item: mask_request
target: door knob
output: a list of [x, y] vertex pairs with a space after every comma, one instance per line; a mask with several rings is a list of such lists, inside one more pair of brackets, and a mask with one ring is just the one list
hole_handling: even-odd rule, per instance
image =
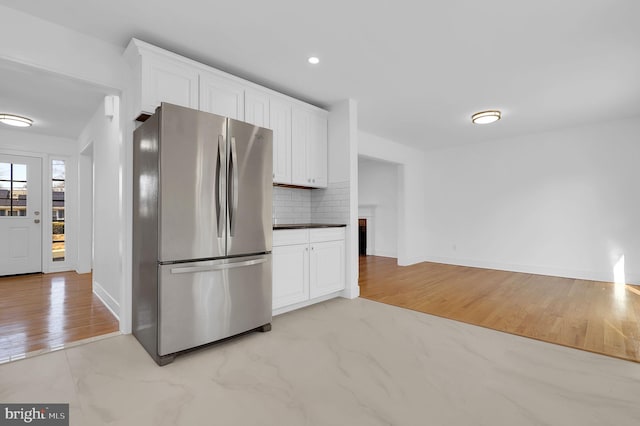
[[39, 219], [35, 219], [34, 222], [35, 223], [37, 224], [41, 222], [40, 221]]

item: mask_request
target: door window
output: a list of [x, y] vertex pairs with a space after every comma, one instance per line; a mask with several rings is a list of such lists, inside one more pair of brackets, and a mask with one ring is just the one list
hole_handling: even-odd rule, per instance
[[65, 181], [66, 175], [65, 162], [62, 160], [52, 160], [51, 166], [52, 168], [52, 180], [51, 184], [52, 188], [52, 261], [65, 261]]
[[26, 164], [8, 163], [0, 162], [0, 217], [23, 216], [27, 216], [27, 168]]

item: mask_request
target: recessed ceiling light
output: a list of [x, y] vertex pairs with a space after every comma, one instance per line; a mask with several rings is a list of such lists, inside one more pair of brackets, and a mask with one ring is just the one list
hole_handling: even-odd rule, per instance
[[17, 127], [29, 127], [33, 124], [33, 120], [25, 117], [18, 116], [11, 114], [0, 114], [0, 122], [9, 125]]
[[320, 61], [318, 57], [312, 56], [308, 58], [308, 62], [311, 64], [315, 65], [319, 63]]
[[483, 111], [475, 113], [471, 117], [473, 123], [478, 124], [487, 124], [495, 122], [501, 118], [501, 112], [498, 110], [486, 110], [488, 111]]

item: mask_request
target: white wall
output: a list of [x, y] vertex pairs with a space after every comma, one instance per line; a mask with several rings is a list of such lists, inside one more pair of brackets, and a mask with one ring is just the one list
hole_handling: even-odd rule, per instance
[[[357, 148], [358, 144], [357, 121], [357, 102], [351, 99], [347, 99], [334, 105], [329, 109], [328, 126], [328, 176], [329, 188], [325, 190], [317, 190], [312, 196], [312, 220], [326, 220], [332, 223], [347, 222], [345, 249], [347, 259], [346, 266], [346, 287], [342, 295], [347, 298], [354, 298], [359, 296], [358, 273], [357, 195]], [[318, 207], [327, 201], [334, 203], [335, 215]]]
[[120, 88], [125, 77], [126, 67], [120, 56], [125, 47], [115, 46], [58, 25], [0, 5], [0, 39], [10, 41], [0, 44], [0, 57], [5, 59], [87, 81], [111, 88]]
[[90, 142], [88, 146], [82, 147], [80, 151], [78, 166], [79, 171], [78, 206], [79, 213], [78, 224], [78, 245], [79, 249], [77, 266], [76, 271], [79, 273], [87, 273], [92, 271], [93, 265], [93, 192], [94, 194], [93, 179], [94, 170], [93, 163], [93, 144]]
[[390, 162], [366, 159], [366, 157], [359, 157], [358, 166], [358, 198], [359, 206], [366, 206], [376, 213], [368, 225], [367, 233], [373, 232], [372, 239], [367, 241], [368, 254], [391, 257], [397, 257], [398, 209], [397, 203], [398, 181], [397, 177], [398, 171], [398, 165]]
[[[0, 44], [0, 58], [32, 66], [39, 69], [49, 71], [104, 87], [108, 93], [121, 93], [123, 110], [128, 111], [132, 108], [127, 93], [130, 89], [130, 70], [122, 55], [125, 46], [116, 46], [56, 24], [4, 7], [0, 5], [0, 36], [12, 42]], [[120, 326], [121, 332], [130, 333], [131, 293], [131, 220], [130, 216], [131, 202], [131, 133], [134, 126], [130, 119], [116, 118], [122, 130], [119, 134], [115, 146], [119, 146], [118, 161], [113, 151], [106, 159], [95, 151], [96, 179], [109, 184], [96, 186], [96, 200], [106, 197], [113, 200], [113, 185], [118, 186], [119, 200], [111, 206], [120, 219], [110, 233], [95, 234], [94, 244], [96, 257], [101, 253], [106, 254], [95, 265], [99, 282], [104, 291], [94, 288], [105, 299], [113, 298], [108, 304], [112, 310], [118, 301], [120, 305]], [[97, 167], [103, 161], [107, 161], [110, 167]], [[99, 192], [106, 186], [108, 192], [104, 195]], [[120, 149], [123, 142], [126, 149]], [[77, 143], [75, 147], [77, 153], [79, 148]], [[96, 221], [96, 229], [101, 225]], [[79, 142], [86, 144], [87, 140]]]
[[[120, 131], [119, 108], [117, 108], [116, 116], [112, 118], [105, 116], [104, 103], [101, 103], [79, 138], [78, 151], [85, 151], [90, 144], [93, 155], [94, 179], [93, 185], [95, 190], [93, 223], [94, 227], [93, 290], [119, 319], [122, 315], [123, 283], [124, 265], [123, 244], [125, 233], [123, 210], [122, 171], [121, 163], [122, 153], [122, 144]], [[83, 212], [87, 213], [85, 204]], [[84, 173], [89, 169], [83, 168]]]
[[[43, 205], [42, 209], [43, 233], [42, 261], [43, 272], [51, 272], [71, 270], [76, 268], [78, 253], [78, 245], [77, 222], [78, 218], [77, 199], [77, 190], [78, 186], [77, 175], [78, 160], [75, 140], [35, 133], [32, 128], [20, 129], [8, 129], [3, 126], [0, 130], [0, 152], [7, 154], [41, 157], [42, 162]], [[51, 208], [46, 206], [51, 206], [51, 169], [50, 164], [52, 159], [60, 159], [65, 161], [66, 170], [65, 207], [65, 261], [52, 262], [51, 256]]]
[[424, 261], [425, 245], [425, 205], [424, 190], [425, 156], [424, 152], [400, 144], [365, 132], [359, 132], [358, 154], [370, 158], [393, 162], [398, 164], [398, 191], [397, 196], [398, 212], [398, 231], [397, 235], [398, 247], [397, 256], [399, 265], [408, 265]]
[[424, 187], [422, 193], [427, 201], [424, 220], [427, 225], [427, 256], [429, 260], [466, 265], [608, 281], [613, 281], [613, 267], [621, 256], [625, 256], [627, 282], [640, 283], [640, 146], [640, 119], [636, 118], [497, 141], [428, 152], [426, 156]]

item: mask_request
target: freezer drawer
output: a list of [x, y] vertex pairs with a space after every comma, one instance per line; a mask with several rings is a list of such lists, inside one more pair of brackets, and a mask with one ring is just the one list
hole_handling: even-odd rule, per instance
[[257, 256], [243, 257], [211, 261], [183, 263], [159, 266], [159, 305], [158, 354], [162, 356], [198, 346], [251, 330], [271, 322], [272, 277], [271, 254]]

